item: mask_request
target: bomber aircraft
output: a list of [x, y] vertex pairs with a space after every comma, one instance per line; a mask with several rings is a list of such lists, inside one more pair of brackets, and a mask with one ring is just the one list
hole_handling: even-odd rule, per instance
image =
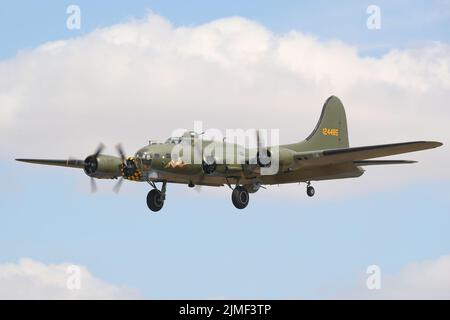
[[[132, 181], [147, 182], [152, 187], [147, 196], [147, 207], [154, 212], [161, 210], [165, 201], [167, 183], [176, 183], [185, 184], [192, 188], [196, 186], [228, 186], [232, 191], [232, 202], [237, 209], [244, 209], [249, 204], [249, 195], [268, 185], [306, 182], [306, 192], [309, 197], [314, 196], [315, 190], [311, 183], [313, 181], [360, 177], [364, 172], [363, 167], [374, 165], [408, 164], [416, 161], [402, 160], [371, 160], [377, 158], [439, 147], [443, 143], [431, 141], [418, 141], [367, 146], [349, 147], [346, 114], [342, 103], [337, 97], [331, 96], [325, 102], [318, 123], [310, 135], [305, 140], [295, 143], [276, 146], [265, 146], [259, 132], [256, 130], [256, 148], [249, 148], [233, 142], [208, 140], [202, 138], [202, 134], [191, 131], [187, 131], [179, 137], [171, 137], [164, 143], [151, 142], [139, 150], [131, 157], [126, 157], [121, 145], [116, 146], [119, 156], [101, 154], [105, 146], [101, 144], [94, 153], [83, 160], [70, 159], [64, 160], [16, 159], [18, 161], [39, 164], [83, 169], [91, 179], [92, 190], [96, 189], [94, 179], [120, 179], [114, 188], [117, 192], [124, 179]], [[274, 166], [277, 170], [268, 174], [263, 173]], [[161, 187], [157, 188], [157, 183], [161, 183]]]

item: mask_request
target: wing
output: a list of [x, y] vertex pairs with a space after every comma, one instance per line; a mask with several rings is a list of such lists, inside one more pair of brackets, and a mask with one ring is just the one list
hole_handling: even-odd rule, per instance
[[358, 166], [380, 165], [384, 165], [401, 164], [410, 164], [415, 163], [418, 161], [402, 160], [356, 160], [358, 161], [353, 161], [354, 164]]
[[[295, 153], [294, 158], [298, 161], [305, 165], [323, 165], [347, 162], [356, 162], [369, 159], [382, 157], [417, 151], [435, 148], [443, 145], [441, 144], [443, 143], [431, 141], [416, 141], [414, 142], [410, 142], [391, 144], [368, 146], [348, 148], [332, 149], [307, 152], [299, 152]], [[393, 160], [389, 160], [391, 165]], [[372, 164], [376, 164], [373, 161]]]
[[44, 165], [57, 166], [63, 167], [78, 168], [84, 168], [84, 160], [77, 160], [73, 159], [67, 160], [59, 160], [39, 159], [16, 159], [16, 161], [24, 162], [28, 163]]

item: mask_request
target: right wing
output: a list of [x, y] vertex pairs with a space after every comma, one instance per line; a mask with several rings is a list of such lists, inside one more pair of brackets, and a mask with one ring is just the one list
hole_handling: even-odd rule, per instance
[[24, 162], [28, 163], [44, 165], [57, 166], [63, 167], [80, 168], [84, 168], [84, 160], [77, 160], [73, 159], [69, 160], [64, 160], [34, 159], [16, 159], [16, 161]]

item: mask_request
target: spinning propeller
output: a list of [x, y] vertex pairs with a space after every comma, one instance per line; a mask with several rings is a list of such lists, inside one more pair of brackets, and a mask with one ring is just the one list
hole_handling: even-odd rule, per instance
[[[104, 149], [105, 147], [103, 143], [100, 143], [95, 152], [84, 160], [83, 168], [85, 172], [87, 175], [91, 175], [95, 173], [98, 168], [98, 157]], [[91, 176], [90, 181], [91, 193], [95, 193], [98, 189], [96, 183], [95, 178]]]
[[121, 144], [117, 144], [116, 149], [120, 156], [122, 162], [120, 166], [120, 171], [121, 169], [122, 176], [116, 184], [113, 189], [114, 192], [117, 193], [119, 192], [124, 179], [134, 180], [136, 181], [140, 179], [141, 175], [134, 158], [130, 157], [126, 157], [125, 153], [122, 148]]

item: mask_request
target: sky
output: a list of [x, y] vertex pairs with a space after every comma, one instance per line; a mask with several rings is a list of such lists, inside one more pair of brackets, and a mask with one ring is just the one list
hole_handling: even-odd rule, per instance
[[[0, 13], [0, 178], [0, 298], [139, 298], [150, 299], [185, 298], [214, 299], [233, 298], [291, 299], [370, 298], [450, 298], [450, 223], [448, 129], [450, 86], [450, 2], [443, 1], [342, 1], [318, 1], [310, 3], [286, 1], [227, 1], [212, 3], [208, 1], [128, 1], [117, 5], [102, 1], [55, 2], [50, 1], [2, 3]], [[113, 181], [99, 181], [99, 193], [89, 193], [89, 178], [78, 170], [25, 165], [12, 160], [19, 157], [51, 158], [86, 157], [102, 140], [108, 147], [106, 153], [114, 153], [113, 145], [121, 141], [130, 154], [147, 143], [148, 139], [165, 139], [175, 128], [190, 128], [199, 119], [209, 128], [278, 128], [282, 144], [306, 138], [318, 119], [323, 102], [332, 94], [338, 95], [346, 106], [351, 146], [418, 140], [439, 140], [445, 147], [395, 158], [419, 160], [419, 164], [368, 169], [360, 179], [315, 182], [316, 196], [310, 199], [305, 195], [305, 185], [273, 186], [251, 195], [249, 207], [239, 212], [231, 204], [231, 191], [227, 188], [192, 190], [184, 186], [170, 185], [164, 209], [156, 215], [149, 212], [144, 201], [150, 186], [143, 183], [124, 183], [120, 195], [112, 193]], [[75, 3], [81, 8], [81, 30], [66, 29], [67, 7]], [[368, 5], [375, 4], [381, 9], [381, 29], [372, 31], [366, 27]], [[381, 271], [381, 290], [367, 290], [367, 267], [375, 264]], [[82, 277], [80, 290], [66, 289], [69, 265], [80, 266]]]
[[[5, 58], [13, 56], [19, 51], [35, 47], [48, 41], [74, 37], [86, 34], [95, 29], [127, 21], [131, 18], [143, 18], [149, 10], [168, 18], [174, 25], [198, 25], [220, 18], [232, 16], [242, 16], [258, 22], [275, 32], [287, 32], [291, 30], [297, 30], [326, 39], [337, 38], [350, 44], [357, 45], [364, 54], [380, 54], [392, 48], [403, 48], [435, 41], [449, 41], [448, 24], [450, 13], [448, 0], [426, 1], [379, 1], [375, 3], [370, 1], [340, 1], [339, 5], [331, 1], [317, 1], [313, 2], [281, 0], [276, 3], [270, 0], [230, 1], [212, 2], [204, 0], [176, 1], [131, 1], [113, 5], [108, 1], [60, 1], [56, 4], [49, 0], [45, 0], [38, 3], [22, 1], [11, 2], [3, 5], [0, 14], [3, 27], [0, 31], [0, 38], [3, 39], [1, 57]], [[62, 14], [71, 3], [82, 7], [83, 27], [79, 30], [69, 30], [63, 27], [68, 15]], [[371, 3], [383, 8], [382, 19], [383, 27], [375, 33], [365, 27], [367, 18], [366, 9]]]

